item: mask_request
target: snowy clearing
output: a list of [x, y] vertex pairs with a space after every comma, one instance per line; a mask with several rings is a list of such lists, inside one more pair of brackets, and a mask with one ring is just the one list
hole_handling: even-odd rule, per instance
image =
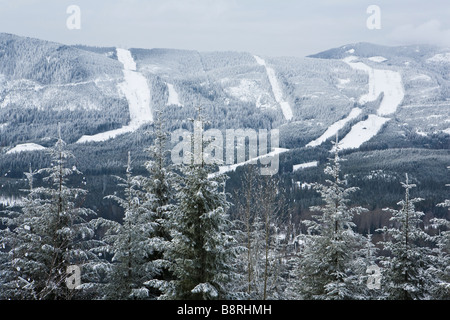
[[426, 82], [432, 81], [432, 78], [427, 75], [423, 74], [419, 74], [415, 76], [414, 76], [409, 79], [411, 81], [428, 81]]
[[450, 135], [450, 128], [446, 128], [448, 129], [443, 130], [443, 132]]
[[318, 161], [313, 161], [308, 163], [298, 164], [293, 166], [293, 172], [297, 171], [297, 170], [309, 168], [313, 167], [317, 167], [318, 165]]
[[[376, 115], [369, 115], [367, 120], [359, 122], [353, 126], [351, 130], [340, 142], [340, 150], [349, 149], [356, 149], [360, 147], [364, 143], [368, 141], [378, 133], [384, 124], [390, 120], [389, 118], [380, 117]], [[335, 148], [331, 149], [334, 153]]]
[[167, 105], [170, 105], [183, 106], [180, 102], [178, 94], [175, 89], [173, 85], [169, 83], [166, 83], [168, 90], [169, 97], [168, 98]]
[[424, 132], [419, 129], [418, 129], [414, 132], [417, 134], [424, 137], [427, 137], [427, 133]]
[[248, 164], [252, 164], [261, 159], [268, 157], [273, 157], [278, 155], [289, 151], [289, 149], [281, 148], [275, 148], [270, 152], [264, 155], [259, 156], [240, 163], [230, 165], [220, 166], [219, 168], [219, 172], [210, 174], [209, 177], [212, 177], [218, 174], [223, 174], [223, 173], [235, 171], [237, 168]]
[[[228, 94], [242, 101], [246, 102], [250, 102], [256, 100], [257, 97], [255, 95], [259, 93], [260, 90], [256, 82], [248, 79], [242, 79], [239, 81], [239, 85], [225, 88], [224, 91]], [[225, 82], [229, 79], [227, 79], [222, 82]]]
[[128, 50], [120, 48], [116, 48], [117, 57], [120, 62], [124, 65], [124, 68], [125, 70], [136, 71], [137, 66], [133, 58], [132, 57], [131, 52]]
[[20, 144], [8, 151], [6, 154], [10, 154], [24, 152], [38, 151], [42, 150], [46, 150], [46, 148], [40, 145], [33, 143], [26, 143], [24, 144]]
[[375, 62], [376, 62], [380, 63], [389, 60], [384, 57], [380, 56], [375, 56], [373, 57], [369, 57], [368, 60]]
[[146, 78], [140, 73], [135, 71], [136, 69], [136, 64], [129, 50], [117, 48], [117, 55], [118, 59], [124, 66], [124, 81], [118, 85], [119, 92], [123, 94], [128, 101], [130, 117], [130, 122], [128, 125], [121, 128], [101, 133], [91, 136], [86, 135], [80, 138], [76, 143], [95, 142], [99, 142], [108, 140], [125, 133], [134, 132], [142, 125], [153, 121], [153, 116], [150, 104], [151, 97]]
[[360, 108], [353, 108], [350, 113], [347, 117], [338, 121], [333, 124], [318, 138], [316, 140], [312, 141], [305, 146], [308, 147], [315, 147], [320, 145], [328, 139], [336, 135], [337, 132], [344, 127], [347, 123], [353, 119], [354, 119], [360, 115], [362, 111]]
[[284, 100], [282, 90], [275, 73], [274, 69], [268, 66], [264, 60], [258, 56], [254, 56], [254, 57], [258, 64], [264, 66], [266, 70], [267, 75], [269, 79], [275, 99], [280, 106], [284, 116], [286, 120], [292, 120], [293, 116], [292, 108], [288, 102]]
[[450, 53], [443, 53], [441, 54], [437, 54], [430, 58], [425, 61], [429, 62], [427, 63], [434, 62], [450, 63]]
[[348, 78], [344, 79], [337, 79], [339, 82], [338, 86], [342, 86], [340, 87], [347, 85], [349, 83], [350, 83], [351, 80]]
[[374, 69], [361, 62], [352, 62], [358, 57], [351, 56], [342, 60], [345, 62], [352, 68], [356, 70], [360, 70], [369, 74], [369, 92], [361, 97], [359, 101], [362, 104], [376, 100], [380, 94], [384, 92], [384, 96], [377, 113], [380, 116], [386, 116], [395, 113], [399, 105], [400, 105], [404, 98], [405, 93], [401, 76], [397, 71]]

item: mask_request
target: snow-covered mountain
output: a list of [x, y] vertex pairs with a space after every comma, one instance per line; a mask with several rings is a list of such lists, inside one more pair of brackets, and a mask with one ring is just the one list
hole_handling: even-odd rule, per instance
[[[298, 149], [331, 148], [327, 143], [338, 133], [344, 149], [353, 150], [401, 147], [418, 139], [425, 145], [437, 139], [443, 149], [449, 148], [450, 121], [450, 49], [427, 46], [386, 47], [364, 43], [348, 45], [304, 58], [290, 57], [266, 57], [244, 52], [203, 52], [167, 49], [136, 49], [71, 46], [7, 34], [0, 34], [0, 168], [9, 168], [6, 164], [28, 154], [41, 152], [53, 142], [59, 121], [65, 139], [80, 155], [93, 150], [106, 159], [109, 166], [121, 167], [122, 156], [125, 151], [117, 152], [120, 148], [141, 148], [146, 130], [151, 124], [157, 110], [162, 110], [169, 129], [189, 126], [188, 118], [196, 116], [197, 107], [201, 105], [211, 127], [222, 129], [252, 128], [257, 129], [279, 128], [281, 133], [280, 147], [292, 150]], [[88, 160], [82, 157], [81, 163], [88, 167]]]

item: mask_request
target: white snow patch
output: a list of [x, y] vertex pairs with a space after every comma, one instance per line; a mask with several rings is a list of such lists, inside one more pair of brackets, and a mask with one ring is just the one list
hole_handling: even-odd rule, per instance
[[[356, 149], [360, 147], [364, 143], [368, 141], [377, 134], [384, 124], [390, 120], [389, 118], [380, 117], [376, 115], [369, 115], [367, 120], [359, 122], [353, 126], [351, 130], [340, 142], [340, 149]], [[333, 147], [332, 151], [336, 150]]]
[[450, 53], [444, 53], [440, 54], [437, 54], [430, 58], [425, 61], [429, 62], [437, 62], [450, 63]]
[[124, 66], [124, 68], [125, 70], [136, 71], [136, 64], [132, 56], [130, 51], [125, 49], [119, 48], [117, 48], [116, 51], [118, 59]]
[[[255, 101], [259, 97], [259, 100], [262, 95], [258, 86], [256, 82], [252, 80], [246, 79], [242, 79], [239, 81], [239, 85], [226, 88], [224, 90], [226, 93], [244, 102], [248, 102]], [[229, 79], [226, 79], [222, 82], [225, 82]], [[257, 95], [259, 93], [258, 97]]]
[[427, 75], [423, 74], [419, 74], [419, 75], [414, 76], [410, 78], [410, 81], [428, 81], [426, 82], [433, 80]]
[[355, 49], [351, 48], [353, 49], [351, 49], [345, 52], [352, 54], [355, 52]]
[[347, 123], [353, 119], [354, 119], [360, 115], [362, 111], [360, 108], [353, 108], [350, 113], [347, 117], [336, 122], [329, 127], [320, 137], [313, 141], [312, 141], [305, 146], [308, 147], [315, 147], [320, 145], [328, 139], [336, 135], [337, 132], [344, 127]]
[[273, 157], [282, 153], [290, 151], [288, 150], [290, 149], [280, 148], [275, 148], [270, 152], [264, 155], [261, 155], [243, 162], [235, 164], [222, 166], [219, 167], [219, 172], [210, 174], [209, 177], [211, 177], [217, 174], [222, 174], [228, 172], [234, 171], [239, 167], [249, 164], [252, 164], [261, 159], [268, 157]]
[[380, 63], [389, 60], [384, 57], [380, 56], [372, 56], [374, 57], [369, 57], [368, 60], [375, 62], [376, 62]]
[[128, 125], [121, 128], [101, 133], [91, 136], [86, 135], [81, 137], [77, 142], [78, 143], [105, 141], [114, 138], [119, 135], [135, 131], [142, 125], [153, 121], [153, 116], [150, 104], [151, 97], [146, 78], [140, 73], [136, 71], [136, 64], [129, 50], [118, 48], [116, 49], [118, 59], [124, 66], [124, 82], [120, 83], [118, 86], [119, 91], [124, 94], [128, 102], [131, 122]]
[[258, 64], [264, 66], [266, 70], [267, 75], [269, 79], [275, 99], [280, 106], [281, 109], [286, 120], [292, 120], [293, 116], [292, 108], [288, 102], [284, 100], [282, 90], [275, 73], [274, 69], [268, 66], [264, 60], [258, 56], [254, 56], [254, 57]]
[[46, 150], [46, 148], [40, 145], [33, 143], [27, 143], [23, 144], [20, 144], [8, 151], [6, 154], [11, 154], [15, 153], [28, 152], [35, 151]]
[[361, 62], [352, 62], [358, 57], [350, 56], [342, 60], [345, 62], [352, 68], [356, 70], [360, 70], [369, 74], [369, 92], [361, 97], [359, 101], [362, 104], [376, 100], [381, 93], [384, 92], [384, 97], [377, 112], [378, 116], [386, 116], [395, 113], [398, 107], [403, 100], [405, 94], [401, 76], [397, 71], [374, 69]]
[[169, 83], [166, 83], [166, 84], [168, 88], [169, 97], [168, 98], [167, 105], [170, 105], [183, 106], [180, 102], [178, 94], [173, 85]]
[[303, 182], [303, 184], [301, 181], [297, 181], [295, 182], [298, 187], [299, 188], [303, 190], [309, 190], [313, 188], [314, 186], [314, 184], [310, 183]]
[[421, 136], [426, 137], [427, 135], [428, 134], [418, 129], [416, 130], [416, 134], [417, 134]]
[[448, 129], [443, 130], [443, 132], [450, 135], [450, 128], [446, 128]]
[[303, 169], [314, 167], [317, 167], [318, 165], [318, 161], [307, 162], [309, 163], [298, 164], [293, 166], [293, 172], [298, 170]]
[[342, 86], [346, 85], [346, 84], [350, 83], [351, 80], [348, 78], [346, 79], [336, 79], [339, 81], [339, 85]]

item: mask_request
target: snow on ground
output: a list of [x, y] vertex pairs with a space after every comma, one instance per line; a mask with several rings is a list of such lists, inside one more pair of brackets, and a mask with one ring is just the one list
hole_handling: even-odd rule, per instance
[[125, 70], [136, 71], [136, 64], [132, 56], [130, 51], [125, 49], [120, 48], [116, 48], [117, 57], [120, 62], [124, 65], [124, 68]]
[[305, 146], [310, 147], [315, 147], [320, 145], [328, 139], [336, 135], [337, 132], [344, 127], [347, 123], [353, 119], [354, 119], [359, 116], [362, 112], [360, 108], [353, 108], [350, 113], [347, 117], [336, 122], [329, 127], [320, 137], [313, 141], [312, 141]]
[[125, 133], [134, 132], [142, 125], [153, 121], [153, 116], [150, 104], [151, 97], [146, 78], [140, 73], [136, 71], [136, 64], [129, 50], [117, 48], [117, 55], [118, 59], [124, 66], [124, 82], [120, 83], [118, 86], [119, 91], [124, 95], [128, 102], [131, 122], [128, 125], [121, 128], [101, 133], [91, 136], [86, 135], [80, 138], [76, 143], [95, 142], [105, 141]]
[[437, 62], [450, 63], [450, 53], [444, 53], [440, 54], [437, 54], [430, 58], [425, 61], [429, 62]]
[[293, 166], [293, 171], [297, 171], [297, 170], [309, 168], [313, 167], [317, 167], [318, 165], [318, 161], [313, 161], [308, 163], [298, 164]]
[[369, 74], [369, 92], [361, 97], [359, 101], [362, 104], [376, 100], [383, 91], [384, 93], [384, 97], [377, 112], [378, 116], [386, 116], [395, 113], [398, 107], [403, 100], [405, 94], [401, 75], [397, 72], [389, 70], [374, 69], [361, 62], [352, 62], [358, 57], [350, 56], [342, 60], [345, 62], [352, 68], [356, 70], [360, 70]]
[[117, 129], [97, 134], [91, 136], [87, 135], [82, 136], [77, 142], [78, 143], [95, 142], [102, 142], [116, 137], [123, 134], [133, 132], [137, 130], [139, 126], [134, 126], [128, 125], [130, 126], [125, 126]]
[[168, 88], [169, 97], [168, 98], [167, 105], [170, 105], [183, 106], [180, 102], [178, 94], [175, 89], [173, 85], [169, 83], [166, 83], [166, 84]]
[[348, 84], [348, 82], [349, 84], [351, 80], [347, 78], [348, 79], [337, 79], [339, 82], [338, 86], [341, 87], [342, 87]]
[[280, 148], [275, 148], [270, 152], [264, 155], [261, 155], [243, 162], [235, 164], [222, 166], [219, 167], [219, 172], [210, 174], [209, 177], [211, 177], [218, 174], [222, 174], [228, 172], [234, 171], [239, 167], [249, 164], [252, 164], [261, 159], [268, 157], [273, 157], [282, 153], [290, 151], [288, 150], [290, 149]]
[[385, 123], [391, 119], [386, 118], [375, 115], [369, 115], [367, 120], [359, 122], [353, 126], [351, 130], [340, 142], [340, 150], [349, 149], [356, 149], [376, 135]]
[[423, 74], [419, 74], [414, 76], [409, 79], [411, 81], [432, 81], [432, 78], [427, 75]]
[[446, 128], [448, 129], [443, 130], [443, 132], [450, 135], [450, 128]]
[[6, 154], [11, 154], [23, 152], [38, 151], [42, 150], [46, 150], [46, 148], [40, 145], [33, 143], [26, 143], [24, 144], [20, 144], [8, 151]]
[[[259, 93], [260, 89], [259, 89], [257, 84], [255, 81], [247, 79], [242, 79], [239, 81], [239, 85], [235, 86], [228, 87], [224, 89], [226, 93], [245, 102], [250, 102], [255, 100], [256, 96], [255, 95]], [[227, 80], [226, 78], [224, 82], [228, 81]]]
[[258, 64], [264, 66], [266, 70], [267, 75], [269, 79], [275, 99], [280, 106], [284, 116], [286, 120], [292, 120], [293, 116], [292, 108], [288, 102], [284, 100], [282, 90], [275, 73], [274, 69], [268, 66], [264, 60], [258, 56], [254, 56], [254, 57]]
[[417, 129], [416, 132], [416, 134], [421, 135], [419, 136], [427, 137], [427, 133], [424, 132], [419, 129]]
[[386, 61], [388, 60], [384, 57], [380, 56], [376, 56], [372, 57], [369, 57], [368, 60], [375, 62], [381, 63], [382, 62]]

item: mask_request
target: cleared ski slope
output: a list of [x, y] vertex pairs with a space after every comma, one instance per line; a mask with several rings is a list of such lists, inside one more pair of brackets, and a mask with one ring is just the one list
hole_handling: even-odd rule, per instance
[[46, 148], [40, 145], [33, 143], [26, 143], [24, 144], [20, 144], [8, 151], [6, 154], [11, 154], [24, 152], [35, 151], [46, 150]]
[[118, 48], [116, 49], [118, 59], [124, 66], [124, 81], [118, 85], [118, 88], [128, 101], [130, 118], [130, 122], [128, 125], [121, 128], [105, 132], [90, 136], [88, 135], [82, 136], [76, 143], [95, 142], [99, 142], [108, 140], [114, 138], [119, 135], [135, 131], [142, 125], [153, 121], [153, 116], [150, 104], [151, 96], [147, 81], [143, 75], [136, 71], [136, 64], [129, 50]]
[[369, 92], [366, 94], [360, 97], [359, 102], [362, 104], [376, 100], [382, 92], [384, 96], [376, 113], [380, 116], [386, 116], [395, 113], [398, 107], [403, 100], [405, 94], [401, 75], [397, 72], [389, 70], [375, 69], [361, 62], [352, 62], [358, 58], [355, 56], [350, 56], [342, 60], [355, 70], [360, 70], [369, 74]]
[[264, 158], [277, 156], [281, 154], [289, 151], [289, 149], [281, 148], [273, 148], [273, 150], [265, 155], [261, 155], [243, 162], [238, 163], [236, 164], [219, 166], [219, 171], [214, 173], [209, 174], [210, 178], [215, 176], [219, 174], [223, 174], [229, 172], [235, 171], [238, 167], [241, 167], [250, 164], [254, 164], [255, 162]]
[[[375, 115], [369, 115], [367, 119], [363, 121], [359, 122], [353, 126], [350, 132], [339, 142], [339, 146], [340, 150], [347, 149], [356, 149], [360, 147], [364, 143], [368, 141], [378, 133], [384, 124], [390, 120], [389, 118], [382, 117]], [[334, 151], [334, 148], [331, 150]]]
[[[341, 150], [346, 149], [357, 149], [364, 143], [373, 138], [391, 118], [385, 117], [395, 113], [404, 98], [405, 94], [402, 78], [398, 72], [387, 70], [375, 69], [361, 62], [354, 62], [359, 58], [355, 56], [350, 56], [343, 59], [352, 69], [364, 71], [370, 76], [368, 84], [369, 88], [368, 93], [363, 95], [359, 99], [359, 103], [364, 104], [368, 102], [375, 101], [383, 92], [384, 94], [376, 115], [369, 115], [367, 119], [359, 122], [353, 125], [349, 133], [340, 141], [339, 146]], [[360, 108], [354, 108], [347, 117], [331, 125], [323, 135], [306, 145], [310, 147], [316, 147], [337, 134], [338, 131], [343, 128], [346, 123], [360, 115], [362, 111]], [[368, 59], [375, 62], [384, 62], [386, 59], [382, 57], [373, 57]]]
[[362, 110], [359, 108], [353, 108], [348, 116], [345, 118], [336, 122], [329, 127], [320, 137], [313, 141], [312, 141], [305, 146], [310, 147], [315, 147], [320, 145], [324, 142], [330, 138], [335, 136], [337, 132], [345, 126], [348, 122], [357, 117], [361, 114]]
[[258, 64], [265, 67], [268, 78], [271, 85], [272, 91], [276, 101], [279, 105], [286, 120], [292, 120], [293, 116], [292, 108], [288, 102], [284, 100], [283, 96], [283, 92], [276, 76], [274, 69], [268, 66], [264, 60], [258, 56], [254, 56], [254, 57]]
[[166, 83], [168, 90], [168, 95], [169, 93], [167, 104], [165, 105], [170, 105], [183, 106], [180, 101], [179, 98], [179, 96], [173, 85], [169, 83]]

